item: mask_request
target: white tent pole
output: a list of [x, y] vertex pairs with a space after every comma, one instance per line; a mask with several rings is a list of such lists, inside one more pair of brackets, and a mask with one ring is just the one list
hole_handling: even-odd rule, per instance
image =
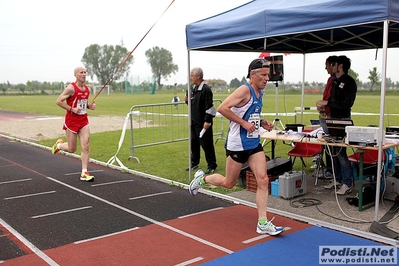
[[305, 79], [306, 73], [305, 69], [306, 61], [306, 55], [304, 52], [303, 57], [303, 69], [302, 86], [301, 103], [301, 116], [300, 123], [303, 124], [303, 120], [304, 104], [304, 97], [305, 83]]
[[279, 119], [278, 116], [279, 115], [278, 110], [278, 82], [277, 80], [275, 84], [276, 88], [275, 96], [276, 100], [275, 106], [276, 114], [276, 120]]
[[191, 155], [191, 120], [191, 95], [190, 76], [190, 69], [191, 71], [190, 62], [190, 50], [188, 50], [188, 62], [187, 64], [188, 68], [187, 85], [187, 89], [188, 113], [188, 133], [189, 139], [188, 144], [189, 142], [188, 149], [188, 165], [189, 169], [188, 174], [188, 179], [190, 182], [191, 178], [191, 170], [192, 166]]
[[[380, 133], [378, 137], [378, 156], [377, 179], [376, 187], [375, 210], [375, 216], [374, 220], [378, 222], [379, 202], [380, 194], [381, 176], [382, 152], [386, 152], [382, 150], [382, 136], [384, 128], [384, 122], [385, 102], [386, 80], [387, 55], [388, 39], [388, 30], [389, 26], [387, 20], [385, 20], [383, 26], [383, 47], [382, 70], [381, 94], [380, 101], [380, 114], [379, 131]], [[358, 188], [361, 189], [363, 188]]]

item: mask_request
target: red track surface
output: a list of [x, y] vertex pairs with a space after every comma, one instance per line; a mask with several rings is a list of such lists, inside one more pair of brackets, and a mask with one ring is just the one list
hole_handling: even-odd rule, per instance
[[[237, 205], [237, 206], [209, 211], [165, 222], [171, 229], [155, 224], [136, 229], [128, 232], [91, 240], [81, 243], [67, 245], [53, 249], [42, 251], [59, 265], [174, 265], [190, 261], [196, 264], [212, 260], [266, 241], [272, 240], [276, 237], [282, 238], [286, 235], [311, 226], [284, 217], [276, 216], [275, 223], [290, 228], [279, 236], [261, 236], [255, 232], [257, 210], [249, 207]], [[48, 265], [34, 253], [6, 261], [1, 265]]]

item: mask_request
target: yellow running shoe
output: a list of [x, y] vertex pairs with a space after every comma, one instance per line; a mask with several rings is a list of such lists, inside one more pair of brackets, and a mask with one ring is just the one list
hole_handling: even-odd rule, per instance
[[63, 143], [63, 140], [62, 139], [58, 139], [56, 143], [52, 146], [52, 154], [55, 154], [59, 152], [60, 150], [58, 147], [59, 144]]
[[94, 176], [91, 175], [87, 172], [83, 173], [82, 173], [80, 177], [80, 180], [88, 182], [94, 181]]

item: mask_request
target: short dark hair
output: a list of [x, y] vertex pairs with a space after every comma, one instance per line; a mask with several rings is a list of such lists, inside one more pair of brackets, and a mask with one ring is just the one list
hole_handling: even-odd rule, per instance
[[342, 56], [338, 56], [337, 61], [337, 62], [340, 66], [341, 63], [343, 66], [343, 71], [344, 73], [348, 73], [349, 68], [350, 70], [351, 64], [351, 60], [347, 57], [344, 55], [340, 55]]
[[334, 56], [330, 56], [325, 60], [331, 64], [336, 63], [338, 59], [338, 56], [332, 55]]

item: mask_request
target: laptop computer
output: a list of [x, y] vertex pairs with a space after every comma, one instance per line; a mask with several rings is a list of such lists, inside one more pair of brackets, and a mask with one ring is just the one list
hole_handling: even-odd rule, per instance
[[345, 128], [347, 126], [352, 126], [354, 125], [352, 120], [344, 119], [326, 119], [326, 123], [328, 130], [329, 134], [329, 138], [330, 137], [336, 140], [342, 140], [344, 139], [346, 135]]
[[310, 120], [311, 125], [320, 125], [320, 121], [318, 120]]

